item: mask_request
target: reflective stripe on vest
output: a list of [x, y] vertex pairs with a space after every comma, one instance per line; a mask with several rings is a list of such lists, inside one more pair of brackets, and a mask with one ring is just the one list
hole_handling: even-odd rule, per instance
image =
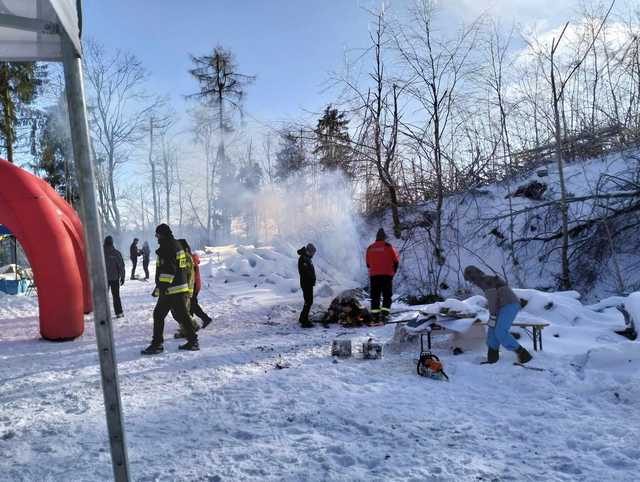
[[187, 283], [179, 285], [168, 287], [165, 294], [169, 295], [183, 293], [189, 293], [190, 291]]
[[187, 267], [186, 251], [182, 250], [181, 250], [176, 253], [176, 258], [178, 262], [180, 268], [183, 269]]
[[160, 275], [159, 273], [159, 281], [161, 282], [168, 283], [172, 283], [175, 277], [174, 275], [170, 274], [166, 274], [161, 273]]

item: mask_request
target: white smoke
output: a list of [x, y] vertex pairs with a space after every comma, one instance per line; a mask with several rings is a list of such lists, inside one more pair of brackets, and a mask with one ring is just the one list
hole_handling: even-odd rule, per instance
[[360, 240], [361, 221], [354, 208], [351, 193], [351, 186], [341, 173], [333, 172], [311, 176], [299, 174], [278, 185], [265, 186], [256, 196], [255, 201], [259, 240], [289, 251], [299, 248], [311, 242], [317, 247], [316, 262], [317, 267], [334, 276], [339, 283], [353, 286], [366, 278], [363, 249]]

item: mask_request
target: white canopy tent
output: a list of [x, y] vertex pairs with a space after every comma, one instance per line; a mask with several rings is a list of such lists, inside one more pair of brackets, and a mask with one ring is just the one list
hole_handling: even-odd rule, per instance
[[81, 209], [94, 305], [94, 320], [111, 453], [114, 477], [117, 482], [129, 481], [129, 470], [113, 339], [110, 309], [108, 302], [106, 274], [102, 246], [101, 226], [96, 199], [94, 167], [91, 152], [82, 74], [81, 21], [81, 0], [0, 0], [0, 61], [63, 61], [74, 159], [78, 179]]

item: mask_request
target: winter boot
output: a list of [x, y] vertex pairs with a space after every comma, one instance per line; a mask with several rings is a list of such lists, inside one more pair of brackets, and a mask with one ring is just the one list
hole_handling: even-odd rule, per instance
[[212, 318], [208, 317], [207, 318], [203, 320], [203, 323], [201, 328], [204, 329], [212, 322]]
[[151, 343], [147, 348], [141, 351], [142, 356], [143, 355], [154, 355], [162, 353], [164, 349], [162, 344], [157, 344]]
[[499, 361], [499, 349], [488, 348], [487, 359], [487, 361], [483, 363], [493, 364]]
[[518, 358], [518, 362], [521, 364], [525, 364], [531, 360], [532, 356], [526, 349], [521, 346], [519, 346], [516, 350], [516, 351]]
[[300, 322], [300, 326], [303, 328], [311, 328], [314, 326], [312, 322], [311, 321], [307, 319], [308, 320], [301, 320]]
[[197, 339], [186, 341], [188, 342], [184, 344], [179, 346], [179, 350], [194, 351], [199, 351], [199, 344]]

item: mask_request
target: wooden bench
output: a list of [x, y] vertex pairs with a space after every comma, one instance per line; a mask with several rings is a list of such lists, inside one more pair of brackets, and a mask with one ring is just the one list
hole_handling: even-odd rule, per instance
[[[514, 322], [511, 326], [516, 327], [523, 328], [525, 331], [533, 341], [533, 347], [534, 351], [542, 351], [543, 347], [542, 342], [542, 331], [545, 327], [550, 326], [550, 323], [544, 322]], [[432, 322], [425, 330], [426, 331], [420, 333], [420, 338], [421, 350], [424, 351], [424, 336], [427, 335], [427, 345], [429, 350], [431, 350], [432, 341], [431, 336], [434, 331], [448, 331], [446, 327], [441, 325], [436, 322]], [[478, 322], [473, 325], [487, 325], [487, 322]]]

